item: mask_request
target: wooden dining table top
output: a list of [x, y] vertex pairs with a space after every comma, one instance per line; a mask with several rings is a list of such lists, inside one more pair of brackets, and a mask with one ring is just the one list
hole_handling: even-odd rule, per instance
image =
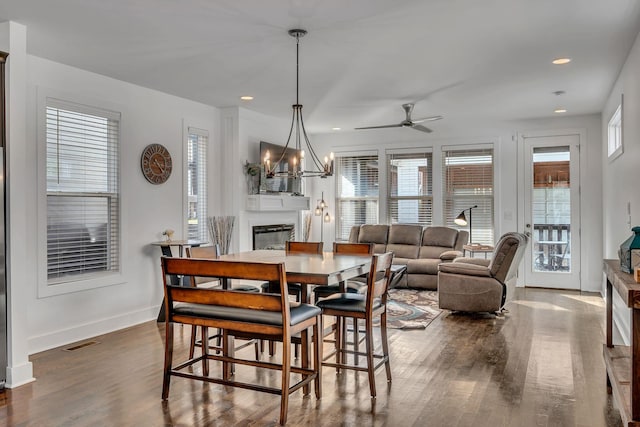
[[283, 250], [254, 250], [219, 256], [221, 260], [231, 260], [249, 262], [284, 262], [287, 277], [287, 281], [306, 284], [321, 285], [329, 285], [336, 284], [369, 272], [372, 259], [371, 255], [334, 254], [333, 252], [326, 252], [319, 254], [287, 253]]

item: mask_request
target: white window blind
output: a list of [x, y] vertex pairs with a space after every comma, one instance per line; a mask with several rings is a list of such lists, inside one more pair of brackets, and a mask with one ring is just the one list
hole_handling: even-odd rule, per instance
[[119, 187], [118, 154], [120, 113], [114, 112], [49, 98], [46, 107], [47, 242], [47, 274], [49, 284], [81, 279], [88, 275], [109, 271], [118, 271], [120, 266], [119, 253]]
[[408, 223], [426, 225], [432, 225], [432, 209], [433, 205], [432, 194], [432, 152], [422, 152], [420, 153], [395, 153], [387, 154], [388, 191], [387, 206], [387, 216], [390, 223]]
[[208, 135], [207, 131], [189, 127], [188, 132], [188, 147], [187, 164], [188, 174], [187, 179], [188, 195], [187, 208], [188, 238], [203, 241], [208, 241], [207, 212], [207, 157]]
[[352, 226], [361, 224], [378, 222], [378, 155], [353, 155], [349, 156], [336, 156], [336, 240], [347, 240]]
[[[443, 196], [444, 200], [443, 207], [445, 225], [457, 228], [461, 228], [454, 223], [454, 219], [464, 210], [475, 205], [479, 206], [472, 210], [472, 243], [494, 244], [494, 229], [493, 224], [494, 212], [493, 189], [493, 149], [465, 149], [463, 150], [443, 150]], [[469, 220], [469, 211], [465, 211], [465, 215]]]
[[611, 160], [616, 157], [622, 153], [622, 104], [620, 104], [611, 118], [608, 124], [608, 156]]

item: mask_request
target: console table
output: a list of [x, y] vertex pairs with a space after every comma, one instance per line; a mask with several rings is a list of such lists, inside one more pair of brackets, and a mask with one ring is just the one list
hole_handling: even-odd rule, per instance
[[[619, 408], [621, 417], [625, 426], [640, 427], [640, 284], [635, 282], [632, 275], [620, 271], [620, 260], [604, 260], [604, 271], [607, 277], [606, 292], [606, 342], [603, 351], [607, 374], [607, 384], [608, 392], [613, 394]], [[613, 346], [613, 288], [619, 294], [625, 303], [631, 310], [631, 346]]]

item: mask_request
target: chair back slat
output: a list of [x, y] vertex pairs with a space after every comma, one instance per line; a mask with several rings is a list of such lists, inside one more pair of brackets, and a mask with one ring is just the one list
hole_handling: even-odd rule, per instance
[[286, 241], [285, 245], [285, 249], [286, 253], [294, 253], [317, 254], [323, 254], [323, 242], [304, 242], [290, 241]]
[[367, 255], [365, 254], [373, 255], [374, 251], [374, 247], [373, 243], [351, 243], [333, 242], [333, 252], [336, 254], [345, 254], [358, 255], [358, 254]]
[[371, 308], [376, 298], [383, 297], [386, 301], [386, 298], [391, 272], [390, 268], [392, 263], [393, 255], [392, 251], [382, 254], [374, 255], [372, 261], [370, 272], [367, 281], [367, 305]]
[[219, 245], [217, 244], [211, 246], [189, 247], [186, 248], [186, 252], [187, 258], [194, 258], [215, 259], [219, 258], [221, 254]]
[[[273, 311], [282, 311], [288, 322], [289, 314], [288, 293], [284, 263], [265, 263], [213, 260], [207, 259], [162, 257], [162, 264], [167, 314], [170, 313], [174, 302], [182, 302], [208, 304], [229, 307]], [[224, 279], [231, 279], [269, 281], [276, 284], [280, 289], [280, 295], [241, 292], [224, 289], [218, 289], [188, 288], [171, 285], [170, 275], [197, 276]]]

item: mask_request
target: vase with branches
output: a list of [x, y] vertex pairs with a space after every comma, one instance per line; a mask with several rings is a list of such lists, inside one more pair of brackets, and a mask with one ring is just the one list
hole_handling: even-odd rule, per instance
[[212, 243], [219, 245], [221, 254], [227, 254], [229, 250], [235, 221], [235, 216], [213, 216], [208, 218], [208, 228]]

